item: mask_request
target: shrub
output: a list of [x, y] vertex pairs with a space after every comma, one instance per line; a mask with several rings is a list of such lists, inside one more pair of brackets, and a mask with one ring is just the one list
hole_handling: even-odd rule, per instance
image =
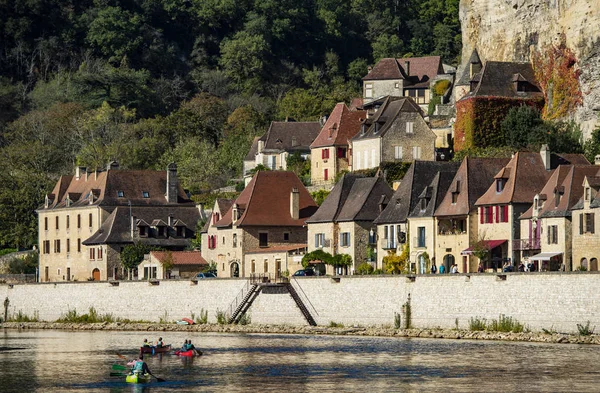
[[339, 323], [332, 321], [331, 321], [329, 325], [329, 327], [334, 328], [342, 328], [345, 326], [341, 323]]
[[474, 331], [482, 331], [486, 330], [486, 319], [475, 318], [471, 318], [469, 324], [469, 330]]
[[401, 322], [401, 314], [397, 313], [394, 313], [394, 326], [396, 329], [400, 329], [402, 327]]
[[577, 328], [580, 336], [589, 336], [593, 334], [595, 329], [595, 327], [590, 329], [590, 321], [588, 320], [586, 324], [586, 325], [577, 324]]
[[238, 322], [239, 325], [247, 325], [251, 323], [251, 319], [250, 315], [251, 314], [245, 313], [241, 315]]
[[216, 314], [216, 317], [217, 323], [223, 325], [228, 323], [227, 319], [228, 319], [224, 311], [218, 310], [217, 309], [215, 316]]
[[450, 81], [445, 79], [443, 80], [436, 81], [433, 87], [433, 91], [435, 95], [439, 96], [443, 96], [444, 94], [450, 86]]
[[370, 264], [365, 262], [365, 263], [360, 264], [357, 268], [356, 273], [359, 275], [368, 275], [373, 273], [374, 269]]
[[208, 322], [208, 311], [207, 311], [202, 308], [200, 311], [200, 315], [193, 320], [198, 324], [207, 324]]
[[21, 311], [23, 310], [19, 310], [16, 315], [14, 315], [7, 320], [10, 322], [38, 322], [39, 320], [39, 314], [38, 310], [34, 311], [33, 317], [30, 317], [26, 314]]
[[511, 317], [507, 317], [501, 314], [498, 320], [492, 320], [488, 325], [487, 330], [501, 332], [510, 332], [519, 333], [524, 331], [525, 329], [524, 325], [520, 323], [515, 319]]

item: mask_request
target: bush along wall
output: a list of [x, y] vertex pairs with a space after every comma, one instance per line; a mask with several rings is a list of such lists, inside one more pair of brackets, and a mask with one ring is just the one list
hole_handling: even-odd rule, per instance
[[476, 147], [499, 147], [505, 145], [501, 124], [509, 110], [513, 107], [524, 105], [532, 106], [541, 109], [544, 104], [543, 98], [527, 99], [520, 99], [500, 97], [470, 97], [462, 99], [456, 103], [457, 116], [454, 128], [455, 137], [454, 140], [454, 150], [459, 151], [465, 149]]

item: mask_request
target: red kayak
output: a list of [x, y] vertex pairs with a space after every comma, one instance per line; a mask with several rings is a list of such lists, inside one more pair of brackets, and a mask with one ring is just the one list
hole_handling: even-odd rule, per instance
[[195, 350], [191, 350], [193, 349], [185, 351], [177, 350], [175, 351], [175, 355], [180, 356], [184, 356], [191, 357], [195, 355]]

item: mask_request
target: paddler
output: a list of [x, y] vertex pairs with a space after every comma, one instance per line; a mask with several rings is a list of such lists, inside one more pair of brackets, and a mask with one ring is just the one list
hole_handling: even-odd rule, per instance
[[146, 338], [145, 338], [143, 342], [143, 347], [150, 347], [150, 344]]
[[164, 345], [162, 337], [159, 337], [159, 338], [156, 344], [156, 347], [159, 348], [163, 347]]
[[146, 364], [143, 359], [143, 355], [141, 352], [137, 360], [133, 361], [132, 374], [151, 374], [151, 372]]

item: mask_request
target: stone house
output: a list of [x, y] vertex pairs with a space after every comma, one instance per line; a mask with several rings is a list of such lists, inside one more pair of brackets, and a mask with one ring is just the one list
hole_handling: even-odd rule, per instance
[[431, 130], [423, 118], [423, 113], [411, 98], [403, 98], [387, 97], [374, 115], [363, 122], [360, 132], [352, 138], [352, 171], [379, 167], [382, 162], [410, 162], [414, 160], [435, 160], [435, 144], [437, 136]]
[[[457, 165], [451, 167], [447, 167], [446, 170], [437, 172], [431, 182], [423, 188], [418, 196], [418, 201], [409, 215], [407, 219], [408, 223], [408, 232], [411, 238], [409, 256], [411, 263], [411, 270], [419, 274], [425, 274], [429, 272], [430, 267], [433, 262], [440, 263], [436, 254], [436, 235], [434, 214], [437, 208], [440, 204], [450, 185], [456, 173]], [[444, 259], [444, 264], [450, 264], [451, 261]]]
[[178, 181], [176, 164], [170, 164], [166, 171], [146, 171], [120, 170], [116, 162], [111, 162], [105, 171], [87, 172], [83, 167], [76, 168], [75, 176], [61, 176], [52, 192], [46, 196], [44, 205], [38, 209], [40, 256], [39, 266], [40, 281], [103, 280], [125, 278], [125, 272], [120, 262], [120, 253], [125, 246], [139, 242], [152, 247], [159, 247], [176, 251], [187, 248], [194, 236], [200, 213], [194, 202], [189, 199]]
[[479, 56], [477, 49], [474, 49], [464, 69], [463, 69], [461, 77], [456, 81], [453, 92], [454, 96], [454, 101], [457, 102], [462, 98], [473, 90], [471, 86], [471, 81], [476, 81], [475, 76], [481, 72], [482, 66], [482, 62]]
[[317, 137], [310, 146], [311, 150], [311, 185], [333, 185], [335, 181], [336, 176], [343, 171], [350, 171], [351, 163], [350, 139], [356, 135], [360, 130], [362, 122], [366, 119], [366, 111], [358, 110], [354, 111], [350, 111], [344, 103], [338, 103], [331, 113]]
[[521, 254], [519, 247], [523, 239], [519, 217], [528, 210], [534, 197], [541, 192], [549, 179], [552, 171], [560, 165], [583, 164], [589, 163], [581, 154], [563, 155], [551, 154], [544, 144], [540, 153], [528, 152], [517, 152], [506, 166], [499, 171], [494, 177], [494, 182], [489, 188], [476, 202], [479, 217], [478, 240], [486, 243], [490, 250], [487, 268], [501, 267], [506, 261], [514, 266], [520, 262]]
[[296, 244], [289, 244], [263, 248], [258, 248], [246, 251], [244, 255], [244, 265], [249, 267], [249, 275], [266, 275], [270, 277], [277, 277], [281, 274], [285, 273], [292, 275], [297, 271], [303, 269], [302, 258], [306, 253], [307, 247], [307, 243], [300, 243]]
[[[208, 266], [207, 261], [201, 256], [200, 251], [175, 251], [171, 252], [165, 251], [151, 251], [145, 258], [138, 268], [139, 272], [138, 279], [145, 279], [194, 278], [201, 270]], [[167, 263], [171, 265], [168, 269], [163, 265]]]
[[[212, 221], [202, 230], [202, 255], [210, 263], [215, 262], [217, 266], [217, 276], [222, 277], [249, 277], [252, 271], [251, 261], [245, 258], [247, 252], [259, 249], [269, 252], [273, 250], [281, 251], [280, 246], [299, 248], [307, 242], [307, 230], [304, 223], [318, 208], [303, 184], [294, 173], [285, 171], [258, 171], [240, 195], [231, 204], [223, 215], [219, 206], [215, 206]], [[258, 270], [259, 273], [281, 274], [283, 265], [277, 266], [275, 261], [270, 261], [266, 271]], [[221, 202], [223, 206], [230, 204]]]
[[494, 176], [509, 162], [509, 158], [477, 158], [465, 157], [460, 165], [448, 190], [434, 213], [435, 223], [435, 260], [437, 265], [444, 264], [447, 272], [453, 263], [457, 264], [460, 273], [477, 272], [478, 260], [468, 249], [478, 241], [478, 216], [475, 204], [476, 200], [483, 195], [494, 181]]
[[265, 134], [261, 137], [255, 139], [251, 148], [244, 160], [244, 176], [247, 180], [252, 176], [248, 173], [258, 165], [262, 165], [272, 170], [287, 170], [287, 157], [297, 152], [305, 159], [310, 159], [310, 145], [320, 133], [322, 124], [319, 122], [301, 122], [289, 121], [279, 122], [273, 121]]
[[[511, 108], [525, 105], [535, 106], [541, 108], [543, 104], [543, 94], [535, 77], [531, 63], [487, 61], [479, 73], [474, 74], [469, 83], [469, 92], [456, 102], [456, 120], [454, 124], [454, 150], [458, 151], [470, 147], [482, 147], [498, 145], [503, 145], [504, 141], [500, 125], [505, 116]], [[475, 62], [470, 70], [477, 69]]]
[[535, 195], [531, 206], [520, 218], [522, 239], [514, 243], [515, 250], [521, 252], [521, 260], [525, 262], [531, 260], [538, 271], [559, 270], [564, 266], [565, 270], [571, 271], [573, 266], [572, 253], [572, 209], [580, 200], [583, 194], [583, 181], [588, 176], [595, 176], [599, 167], [590, 165], [560, 165], [555, 169], [544, 187], [539, 194]]
[[406, 97], [410, 97], [419, 105], [426, 109], [430, 99], [430, 85], [437, 75], [445, 74], [440, 56], [427, 56], [429, 57], [407, 58], [386, 58], [382, 59], [372, 68], [370, 68], [368, 73], [363, 79], [363, 98], [364, 104], [385, 96]]
[[[359, 265], [369, 261], [369, 253], [368, 249], [372, 248], [374, 236], [373, 227], [373, 221], [386, 206], [393, 191], [381, 177], [363, 177], [353, 174], [345, 174], [338, 182], [314, 215], [306, 221], [308, 228], [308, 248], [309, 252], [320, 249], [334, 256], [340, 254], [348, 254], [352, 259], [353, 264], [350, 269], [350, 273], [354, 272]], [[332, 266], [327, 266], [327, 273], [334, 273]]]
[[[599, 271], [598, 260], [600, 257], [600, 243], [595, 228], [599, 227], [600, 219], [600, 172], [590, 175], [586, 175], [582, 183], [583, 191], [579, 194], [580, 200], [572, 207], [572, 223], [571, 227], [572, 233], [572, 270], [580, 270]], [[595, 168], [599, 161], [597, 155]]]
[[[423, 191], [441, 171], [456, 172], [459, 163], [449, 162], [421, 161], [415, 160], [409, 169], [387, 205], [373, 222], [376, 227], [376, 237], [375, 241], [377, 253], [376, 268], [383, 268], [383, 258], [389, 253], [401, 253], [403, 248], [409, 237], [418, 235], [408, 233], [408, 217], [419, 202], [419, 197]], [[432, 235], [426, 233], [421, 235], [426, 238]]]

